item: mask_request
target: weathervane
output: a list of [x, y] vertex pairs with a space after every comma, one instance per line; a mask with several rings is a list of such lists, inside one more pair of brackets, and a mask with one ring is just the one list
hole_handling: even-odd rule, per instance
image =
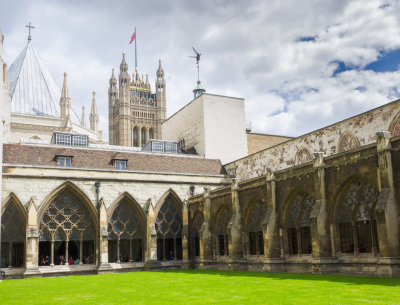
[[28, 28], [29, 28], [28, 41], [28, 42], [32, 40], [31, 37], [31, 29], [33, 29], [36, 27], [32, 26], [31, 27], [31, 22], [28, 23], [30, 24], [25, 26]]
[[188, 57], [195, 58], [196, 60], [198, 75], [197, 85], [196, 88], [193, 90], [194, 94], [194, 98], [196, 98], [200, 95], [206, 91], [203, 87], [202, 89], [201, 82], [199, 76], [199, 63], [201, 55], [193, 46], [192, 48], [195, 54], [195, 56], [190, 56]]

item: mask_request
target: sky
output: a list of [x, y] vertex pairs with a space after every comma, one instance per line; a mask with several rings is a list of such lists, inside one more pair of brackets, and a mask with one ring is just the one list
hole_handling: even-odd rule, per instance
[[112, 67], [118, 73], [123, 51], [125, 52], [131, 74], [134, 66], [134, 45], [129, 43], [132, 32], [137, 28], [138, 73], [148, 74], [154, 91], [155, 75], [160, 58], [165, 72], [167, 96], [167, 115], [170, 116], [192, 100], [197, 78], [195, 59], [188, 57], [193, 55], [192, 45], [202, 54], [200, 64], [200, 80], [208, 93], [245, 98], [246, 121], [251, 121], [253, 132], [292, 136], [298, 136], [400, 98], [400, 1], [386, 0], [351, 1], [339, 0], [314, 1], [296, 0], [257, 1], [213, 0], [187, 1], [183, 0], [115, 1], [56, 1], [24, 0], [16, 1], [0, 0], [0, 29], [5, 36], [2, 58], [10, 65], [27, 43], [27, 25], [30, 21], [35, 28], [32, 32], [32, 43], [61, 89], [64, 71], [68, 73], [69, 92], [72, 105], [80, 117], [81, 106], [85, 106], [87, 116], [90, 111], [92, 91], [96, 91], [97, 102], [100, 115], [100, 127], [103, 131], [104, 140], [108, 141], [108, 87]]

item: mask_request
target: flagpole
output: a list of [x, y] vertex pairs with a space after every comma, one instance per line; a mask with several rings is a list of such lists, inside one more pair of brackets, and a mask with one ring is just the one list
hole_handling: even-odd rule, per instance
[[136, 31], [136, 26], [135, 28], [135, 68], [137, 68], [137, 48], [136, 44], [137, 40]]

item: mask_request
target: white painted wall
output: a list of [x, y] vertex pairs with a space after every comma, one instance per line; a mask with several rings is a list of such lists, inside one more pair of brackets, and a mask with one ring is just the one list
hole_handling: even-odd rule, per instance
[[206, 152], [205, 149], [204, 120], [203, 101], [203, 97], [201, 96], [195, 99], [173, 115], [162, 124], [162, 130], [163, 140], [178, 141], [185, 138], [186, 149], [194, 147], [200, 156], [205, 156]]
[[244, 99], [208, 94], [204, 93], [181, 109], [162, 124], [162, 129], [163, 139], [174, 141], [185, 140], [185, 148], [194, 147], [199, 155], [207, 158], [220, 159], [223, 164], [243, 157], [247, 155], [247, 138], [245, 128], [245, 122]]
[[204, 110], [205, 148], [206, 146], [206, 157], [219, 159], [224, 164], [248, 155], [247, 142], [247, 137], [245, 127], [245, 120], [244, 99], [222, 96], [205, 94], [203, 98]]

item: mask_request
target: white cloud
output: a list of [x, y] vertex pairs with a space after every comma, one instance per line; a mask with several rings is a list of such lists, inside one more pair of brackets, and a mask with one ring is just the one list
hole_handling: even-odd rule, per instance
[[[400, 71], [381, 73], [358, 70], [347, 71], [332, 77], [339, 61], [361, 68], [376, 60], [381, 52], [400, 48], [400, 9], [397, 1], [294, 1], [245, 1], [196, 1], [156, 1], [134, 2], [126, 0], [114, 2], [104, 1], [74, 1], [65, 2], [31, 1], [15, 3], [0, 2], [0, 27], [5, 35], [4, 56], [9, 65], [26, 43], [26, 25], [30, 20], [36, 27], [33, 33], [33, 42], [59, 85], [61, 86], [63, 71], [68, 72], [70, 94], [74, 108], [79, 111], [83, 105], [90, 110], [91, 91], [97, 91], [98, 107], [102, 117], [101, 126], [106, 135], [108, 131], [107, 119], [108, 115], [107, 97], [108, 83], [112, 66], [118, 72], [122, 51], [126, 51], [129, 67], [134, 67], [133, 46], [128, 44], [133, 27], [137, 26], [139, 72], [148, 73], [152, 85], [160, 57], [166, 74], [168, 114], [172, 114], [191, 100], [196, 80], [196, 66], [190, 56], [194, 45], [203, 55], [201, 62], [201, 80], [207, 92], [245, 97], [246, 103], [246, 119], [253, 122], [253, 131], [289, 135], [299, 135], [398, 98], [397, 93], [393, 88], [397, 87]], [[299, 37], [315, 37], [315, 41], [299, 41]]]

